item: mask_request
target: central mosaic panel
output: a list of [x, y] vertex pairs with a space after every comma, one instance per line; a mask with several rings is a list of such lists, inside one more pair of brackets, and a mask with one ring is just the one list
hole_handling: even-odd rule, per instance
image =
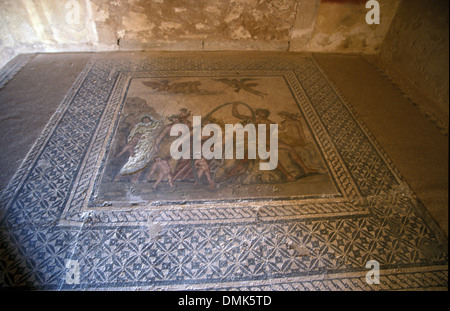
[[[124, 210], [136, 211], [158, 209], [173, 224], [174, 218], [180, 221], [219, 221], [228, 219], [247, 221], [255, 216], [243, 214], [242, 209], [257, 208], [257, 214], [268, 220], [273, 219], [362, 214], [369, 212], [361, 204], [363, 200], [324, 126], [294, 73], [288, 70], [250, 70], [222, 71], [142, 71], [120, 72], [78, 175], [76, 188], [66, 206], [65, 214], [83, 210], [99, 211], [116, 219], [121, 218], [116, 214]], [[256, 159], [251, 157], [248, 132], [243, 135], [243, 158], [236, 157], [236, 150], [232, 159], [224, 157], [209, 159], [203, 157], [195, 159], [192, 154], [194, 116], [201, 120], [201, 126], [216, 124], [223, 132], [222, 155], [226, 150], [226, 126], [267, 125], [278, 124], [278, 151], [277, 166], [272, 170], [260, 170], [260, 163], [268, 163], [269, 159], [262, 160], [256, 150]], [[186, 125], [190, 132], [191, 152], [189, 159], [174, 159], [169, 151], [179, 137], [170, 135], [172, 127], [178, 124]], [[196, 211], [196, 217], [184, 219], [184, 214]], [[225, 213], [218, 215], [208, 210], [226, 209]], [[271, 137], [267, 135], [265, 148], [269, 151]], [[210, 136], [203, 134], [200, 144], [205, 144]], [[236, 149], [238, 133], [232, 137]], [[140, 222], [146, 220], [149, 214], [142, 214]]]
[[[127, 87], [126, 95], [98, 189], [97, 202], [149, 201], [167, 201], [287, 197], [303, 197], [337, 193], [309, 127], [284, 78], [279, 76], [230, 76], [222, 77], [133, 78]], [[224, 134], [226, 124], [278, 124], [278, 166], [273, 170], [261, 170], [258, 164], [262, 159], [250, 159], [248, 155], [249, 147], [248, 135], [245, 136], [244, 159], [205, 159], [172, 159], [169, 148], [179, 136], [170, 136], [171, 127], [176, 124], [186, 124], [192, 132], [194, 116], [201, 116], [203, 125], [211, 123], [219, 125]], [[203, 144], [209, 137], [202, 137]]]

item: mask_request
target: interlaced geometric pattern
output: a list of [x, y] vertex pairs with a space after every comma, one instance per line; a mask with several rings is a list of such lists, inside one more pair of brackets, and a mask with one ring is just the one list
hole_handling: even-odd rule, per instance
[[[0, 199], [0, 281], [2, 287], [23, 287], [39, 289], [127, 289], [312, 290], [390, 290], [448, 288], [448, 257], [445, 237], [364, 126], [358, 121], [350, 106], [310, 56], [262, 57], [248, 58], [203, 56], [191, 57], [153, 56], [143, 53], [130, 57], [122, 55], [97, 56], [89, 62], [52, 118]], [[107, 156], [126, 82], [129, 78], [153, 75], [175, 77], [181, 74], [194, 76], [219, 76], [225, 72], [277, 74], [286, 78], [296, 100], [302, 102], [301, 112], [305, 115], [340, 195], [324, 199], [260, 200], [256, 203], [217, 202], [207, 205], [198, 202], [181, 206], [175, 204], [157, 207], [119, 209], [103, 208], [91, 204]], [[366, 279], [366, 262], [376, 260], [380, 266], [380, 284], [367, 284]]]

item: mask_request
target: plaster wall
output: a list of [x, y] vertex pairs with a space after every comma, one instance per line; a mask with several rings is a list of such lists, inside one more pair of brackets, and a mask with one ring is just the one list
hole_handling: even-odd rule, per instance
[[97, 0], [1, 0], [0, 5], [0, 67], [16, 55], [22, 53], [47, 52], [128, 50], [246, 50], [311, 51], [373, 53], [377, 52], [391, 21], [400, 0], [380, 0], [382, 21], [380, 25], [366, 25], [365, 20], [366, 12], [365, 1], [357, 0], [197, 0], [116, 0], [111, 1]]
[[446, 114], [448, 120], [449, 105], [449, 2], [445, 0], [426, 1], [420, 0], [409, 0], [402, 3], [383, 43], [381, 56], [393, 64], [438, 105], [442, 112]]
[[[366, 14], [370, 11], [366, 7], [366, 0], [346, 0], [342, 1], [334, 0], [322, 0], [318, 9], [315, 21], [315, 26], [305, 47], [301, 45], [297, 49], [307, 49], [308, 51], [321, 52], [358, 53], [366, 53], [370, 54], [379, 53], [385, 36], [391, 24], [400, 1], [392, 0], [378, 0], [380, 7], [380, 23], [369, 25], [366, 21]], [[301, 30], [301, 28], [293, 31]]]

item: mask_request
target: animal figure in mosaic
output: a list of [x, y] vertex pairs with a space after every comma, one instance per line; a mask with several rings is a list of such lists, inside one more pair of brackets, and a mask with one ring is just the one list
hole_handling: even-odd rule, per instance
[[237, 78], [230, 79], [226, 78], [222, 78], [220, 79], [214, 79], [212, 80], [219, 81], [226, 84], [230, 87], [234, 88], [234, 92], [238, 93], [242, 90], [259, 96], [262, 97], [267, 94], [260, 91], [254, 89], [254, 87], [258, 86], [258, 84], [253, 82], [249, 83], [251, 81], [257, 80], [252, 78], [248, 78], [236, 79]]
[[158, 82], [152, 81], [144, 81], [143, 84], [148, 87], [152, 89], [156, 92], [163, 92], [173, 94], [210, 94], [210, 92], [206, 90], [200, 89], [201, 81], [172, 82], [168, 81], [170, 80], [162, 80]]

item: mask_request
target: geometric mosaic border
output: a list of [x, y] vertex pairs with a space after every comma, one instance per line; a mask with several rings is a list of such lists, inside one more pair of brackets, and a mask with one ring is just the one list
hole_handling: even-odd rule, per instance
[[16, 56], [1, 68], [0, 69], [0, 90], [10, 81], [11, 81], [18, 72], [35, 57], [36, 54], [20, 54]]

